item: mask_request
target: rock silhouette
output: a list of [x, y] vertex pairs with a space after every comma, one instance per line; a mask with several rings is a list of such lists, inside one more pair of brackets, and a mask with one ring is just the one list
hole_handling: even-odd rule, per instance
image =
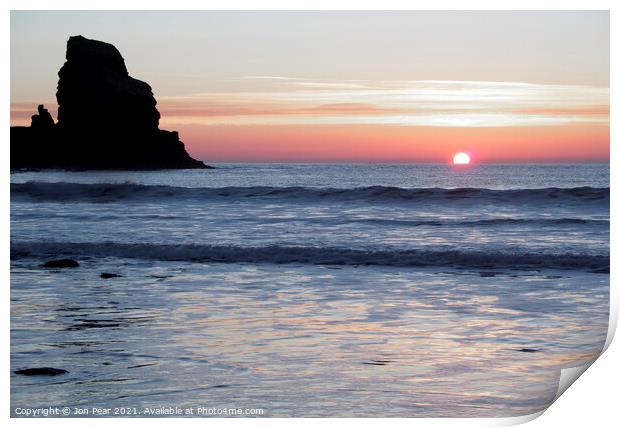
[[38, 105], [38, 114], [33, 115], [31, 127], [11, 127], [11, 168], [108, 169], [153, 169], [208, 168], [204, 163], [190, 157], [176, 132], [159, 129], [159, 114], [151, 87], [146, 83], [129, 76], [124, 60], [119, 51], [111, 44], [74, 35], [67, 42], [66, 62], [59, 71], [59, 79], [56, 96], [58, 104], [58, 123], [54, 123], [53, 119], [43, 105]]
[[15, 374], [29, 376], [55, 376], [67, 373], [69, 372], [67, 370], [50, 367], [38, 367], [36, 368], [30, 368], [18, 370], [13, 371]]
[[42, 266], [42, 267], [49, 268], [66, 268], [79, 267], [79, 263], [76, 261], [72, 259], [59, 259], [57, 260], [52, 260], [45, 262]]
[[44, 108], [44, 105], [40, 104], [37, 109], [39, 113], [34, 115], [31, 118], [31, 127], [39, 129], [51, 129], [54, 125], [54, 121], [51, 115], [48, 110]]
[[122, 277], [122, 275], [113, 273], [102, 272], [100, 275], [100, 278], [105, 279], [115, 278], [118, 277]]

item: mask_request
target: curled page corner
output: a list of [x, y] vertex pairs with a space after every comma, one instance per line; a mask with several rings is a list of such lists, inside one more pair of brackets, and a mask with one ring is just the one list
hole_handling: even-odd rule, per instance
[[544, 409], [532, 414], [515, 417], [500, 418], [495, 426], [513, 426], [523, 424], [531, 421], [542, 415], [548, 408], [552, 406], [555, 402], [582, 374], [586, 372], [589, 367], [607, 350], [616, 333], [618, 320], [618, 298], [612, 287], [610, 291], [610, 305], [609, 322], [607, 336], [605, 343], [600, 353], [593, 359], [579, 366], [563, 368], [560, 371], [560, 377], [558, 383], [558, 389], [554, 398], [550, 404]]
[[578, 366], [561, 369], [557, 392], [550, 406], [596, 361], [608, 348], [616, 332], [618, 318], [617, 307], [613, 302], [613, 296], [611, 299], [610, 312], [610, 316], [607, 337], [603, 348], [599, 354], [593, 359], [583, 364]]
[[563, 368], [560, 371], [560, 377], [558, 383], [558, 389], [555, 396], [549, 405], [545, 408], [537, 412], [530, 414], [521, 416], [501, 418], [496, 419], [492, 426], [503, 427], [520, 425], [529, 422], [538, 418], [573, 384], [608, 348], [615, 335], [618, 319], [618, 306], [616, 303], [616, 294], [612, 292], [610, 298], [610, 311], [608, 331], [606, 340], [602, 350], [595, 358], [579, 366]]
[[586, 363], [575, 367], [565, 368], [561, 369], [559, 382], [558, 385], [558, 390], [553, 400], [554, 403], [576, 380], [598, 359], [598, 355], [597, 357]]
[[515, 417], [499, 418], [494, 425], [498, 427], [513, 426], [524, 424], [533, 420], [541, 416], [571, 385], [598, 359], [598, 355], [596, 358], [582, 365], [576, 366], [577, 367], [564, 368], [560, 370], [560, 377], [558, 383], [558, 389], [555, 396], [548, 406], [537, 412], [530, 414]]
[[610, 313], [607, 337], [602, 350], [596, 357], [582, 365], [561, 369], [557, 392], [551, 404], [552, 405], [577, 379], [603, 354], [608, 348], [616, 332], [618, 319], [617, 304], [614, 303], [615, 293], [611, 293], [610, 300]]

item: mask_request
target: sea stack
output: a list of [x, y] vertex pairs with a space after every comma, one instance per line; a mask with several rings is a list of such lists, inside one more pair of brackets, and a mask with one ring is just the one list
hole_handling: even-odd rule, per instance
[[31, 168], [42, 169], [50, 168], [69, 169], [163, 169], [208, 168], [204, 163], [190, 157], [175, 131], [159, 130], [159, 114], [151, 87], [146, 83], [129, 76], [124, 60], [119, 51], [111, 44], [74, 35], [67, 42], [66, 61], [60, 70], [56, 96], [58, 104], [58, 120], [57, 124], [43, 105], [38, 105], [38, 114], [33, 115], [31, 127], [11, 127], [11, 169]]

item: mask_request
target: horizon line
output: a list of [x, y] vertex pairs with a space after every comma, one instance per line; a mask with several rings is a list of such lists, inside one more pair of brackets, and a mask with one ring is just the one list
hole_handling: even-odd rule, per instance
[[[432, 165], [454, 165], [449, 161], [372, 161], [350, 160], [319, 161], [285, 160], [219, 160], [215, 161], [201, 158], [199, 159], [210, 164], [238, 163], [239, 164], [332, 164], [336, 165], [341, 164], [354, 164], [403, 165], [423, 164]], [[472, 167], [478, 165], [575, 165], [610, 165], [610, 159], [597, 161], [598, 160], [580, 161], [573, 160], [561, 161], [500, 161], [474, 162], [464, 167]]]

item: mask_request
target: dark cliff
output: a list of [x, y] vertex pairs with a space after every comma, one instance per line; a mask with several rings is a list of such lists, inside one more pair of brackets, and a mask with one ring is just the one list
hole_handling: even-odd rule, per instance
[[58, 104], [58, 123], [54, 122], [48, 111], [41, 104], [29, 127], [11, 127], [11, 168], [114, 169], [153, 169], [208, 168], [205, 164], [190, 157], [179, 138], [178, 133], [159, 129], [159, 114], [151, 88], [148, 84], [129, 76], [123, 57], [113, 45], [79, 36], [69, 37], [67, 44], [66, 62], [59, 71], [59, 81], [56, 96]]

